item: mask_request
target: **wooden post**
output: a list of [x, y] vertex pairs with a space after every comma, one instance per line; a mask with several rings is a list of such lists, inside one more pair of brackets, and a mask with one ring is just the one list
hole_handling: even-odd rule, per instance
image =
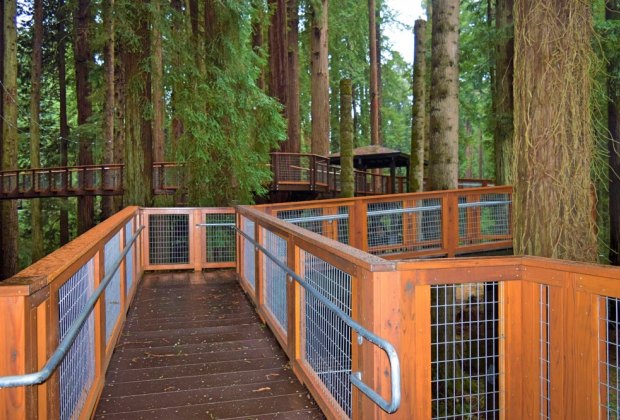
[[[522, 385], [523, 377], [522, 373], [527, 369], [539, 369], [531, 358], [523, 358], [524, 339], [523, 332], [524, 310], [532, 311], [534, 303], [530, 300], [534, 297], [532, 285], [528, 283], [528, 287], [524, 287], [525, 282], [517, 281], [507, 281], [502, 283], [503, 295], [503, 304], [499, 304], [499, 336], [505, 338], [499, 341], [500, 345], [499, 351], [500, 357], [499, 375], [500, 385], [500, 398], [501, 418], [506, 419], [508, 412], [510, 418], [518, 419], [523, 418], [524, 395]], [[532, 316], [527, 318], [528, 326], [528, 340], [532, 340], [532, 334], [537, 331], [532, 324]], [[524, 288], [527, 295], [527, 302], [524, 296]], [[526, 367], [524, 361], [529, 363]]]
[[[264, 283], [263, 256], [260, 250], [256, 247], [254, 248], [255, 264], [255, 291], [254, 289], [256, 306], [260, 309], [264, 311]], [[261, 245], [264, 246], [263, 230], [258, 221], [255, 221], [254, 228], [255, 228], [254, 237], [256, 242]]]
[[352, 207], [350, 207], [349, 222], [349, 244], [354, 247], [363, 251], [368, 251], [368, 241], [367, 237], [368, 233], [367, 222], [367, 202], [356, 198]]
[[202, 238], [205, 231], [203, 226], [199, 226], [197, 225], [203, 223], [200, 209], [195, 209], [189, 217], [190, 229], [189, 228], [190, 236], [190, 257], [192, 260], [195, 273], [196, 272], [202, 272], [202, 262], [205, 251], [202, 246]]
[[459, 233], [458, 218], [458, 196], [454, 193], [447, 193], [441, 198], [442, 214], [442, 236], [443, 248], [445, 250], [448, 257], [454, 257], [456, 253], [456, 249], [458, 244]]
[[[287, 281], [286, 285], [287, 291], [287, 354], [290, 360], [298, 362], [301, 356], [300, 349], [300, 336], [301, 308], [300, 304], [301, 300], [301, 286], [287, 275]], [[294, 270], [296, 274], [301, 275], [300, 266], [299, 250], [295, 245], [290, 235], [287, 239], [287, 263], [288, 267]]]

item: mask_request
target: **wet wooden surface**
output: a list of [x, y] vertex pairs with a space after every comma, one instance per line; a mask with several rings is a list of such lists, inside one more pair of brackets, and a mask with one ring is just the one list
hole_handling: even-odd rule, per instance
[[106, 382], [95, 417], [120, 419], [245, 418], [259, 419], [276, 418], [320, 419], [324, 417], [304, 386], [295, 377], [283, 352], [268, 328], [261, 323], [252, 306], [238, 285], [234, 271], [213, 273], [162, 273], [145, 275], [129, 314], [106, 376]]

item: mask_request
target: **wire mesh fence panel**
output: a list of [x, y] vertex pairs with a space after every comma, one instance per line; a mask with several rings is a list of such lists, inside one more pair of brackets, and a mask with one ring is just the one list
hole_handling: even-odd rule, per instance
[[456, 285], [436, 285], [431, 287], [431, 333], [432, 413], [433, 417], [442, 419], [451, 418], [500, 418], [500, 409], [499, 349], [502, 338], [498, 335], [499, 321], [499, 305], [501, 305], [501, 285], [497, 283], [477, 283]]
[[[91, 314], [81, 329], [76, 339], [59, 367], [60, 405], [60, 418], [64, 420], [78, 417], [82, 410], [95, 377], [95, 363], [94, 314]], [[83, 266], [63, 285], [58, 289], [59, 315], [59, 325], [58, 332], [60, 341], [64, 338], [86, 304], [94, 289], [94, 263], [92, 259]]]
[[[114, 272], [113, 278], [106, 288], [105, 292], [106, 326], [106, 343], [109, 343], [113, 330], [120, 314], [121, 302], [120, 268]], [[121, 252], [120, 247], [120, 231], [110, 239], [105, 245], [104, 250], [105, 274], [111, 273], [115, 262], [118, 258]]]
[[[255, 247], [249, 240], [243, 239], [243, 276], [253, 289], [255, 289]], [[255, 240], [255, 224], [252, 220], [242, 217], [242, 231], [251, 238]]]
[[278, 181], [285, 182], [309, 182], [310, 178], [310, 157], [301, 155], [278, 155], [277, 158]]
[[310, 231], [335, 240], [345, 244], [349, 244], [349, 206], [334, 206], [332, 207], [303, 209], [285, 210], [278, 211], [276, 215], [279, 219], [283, 220]]
[[[128, 295], [133, 285], [134, 281], [134, 266], [133, 261], [134, 253], [133, 249], [128, 252], [125, 258], [125, 266], [126, 276], [125, 274], [126, 282], [126, 295]], [[133, 235], [133, 220], [131, 220], [126, 223], [125, 228], [125, 242], [124, 247], [127, 247]]]
[[484, 194], [478, 195], [459, 196], [459, 245], [469, 245], [492, 242], [510, 239], [511, 231], [511, 199], [509, 194]]
[[550, 333], [549, 310], [549, 286], [541, 284], [539, 290], [539, 320], [540, 330], [539, 334], [540, 356], [540, 375], [539, 375], [541, 391], [541, 404], [540, 419], [551, 419], [550, 408], [551, 401], [550, 396], [551, 386], [550, 363]]
[[442, 212], [440, 199], [411, 199], [395, 202], [369, 203], [367, 216], [368, 236], [368, 248], [370, 253], [377, 255], [382, 255], [438, 249], [442, 248]]
[[152, 265], [164, 265], [185, 264], [189, 263], [189, 214], [149, 214], [149, 263]]
[[234, 262], [236, 254], [236, 239], [233, 227], [235, 226], [235, 217], [234, 213], [224, 213], [220, 214], [205, 214], [206, 234], [206, 262], [211, 263], [217, 263]]
[[[263, 254], [264, 292], [265, 305], [275, 318], [285, 335], [287, 330], [287, 289], [286, 282], [287, 276], [285, 271], [280, 267], [270, 258]], [[287, 244], [286, 240], [266, 229], [262, 228], [264, 242], [263, 246], [282, 263], [286, 264], [287, 260]]]
[[618, 336], [620, 329], [620, 299], [605, 297], [601, 297], [599, 301], [599, 311], [600, 315], [599, 330], [599, 342], [600, 346], [599, 359], [599, 380], [601, 391], [599, 398], [601, 403], [601, 418], [616, 419], [620, 418], [620, 383], [619, 378], [620, 362], [620, 346]]
[[[302, 296], [302, 305], [304, 324], [305, 328], [302, 332], [303, 352], [303, 359], [333, 398], [333, 404], [349, 416], [351, 415], [351, 395], [352, 390], [350, 381], [351, 367], [351, 330], [334, 311], [328, 308], [310, 293], [304, 292]], [[351, 316], [351, 276], [321, 259], [303, 250], [300, 256], [302, 264], [303, 278], [319, 292], [347, 315]]]

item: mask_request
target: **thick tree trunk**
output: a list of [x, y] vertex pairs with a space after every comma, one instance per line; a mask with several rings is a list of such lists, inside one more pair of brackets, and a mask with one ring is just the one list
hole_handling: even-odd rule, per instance
[[[620, 79], [618, 75], [620, 74], [620, 61], [616, 56], [609, 59], [608, 66], [608, 129], [610, 134], [610, 138], [608, 142], [609, 154], [609, 213], [610, 235], [610, 250], [609, 254], [610, 262], [614, 265], [620, 265]], [[606, 0], [606, 20], [620, 21], [620, 0]]]
[[370, 84], [370, 125], [371, 145], [380, 145], [379, 127], [380, 111], [379, 98], [378, 65], [377, 36], [376, 13], [376, 7], [375, 0], [368, 0], [369, 26]]
[[513, 0], [497, 0], [496, 11], [496, 27], [498, 35], [495, 53], [495, 75], [493, 93], [493, 107], [494, 113], [493, 124], [493, 132], [495, 147], [495, 176], [497, 185], [511, 185], [511, 171], [513, 136], [513, 104], [514, 100], [513, 89], [513, 70], [514, 47], [513, 20]]
[[[66, 50], [66, 42], [65, 21], [66, 17], [64, 0], [60, 0], [58, 6], [58, 12], [57, 40], [58, 44], [57, 57], [59, 88], [59, 115], [60, 143], [59, 147], [60, 161], [61, 166], [68, 166], [68, 146], [69, 128], [67, 114], [67, 96], [66, 73], [66, 60], [65, 56]], [[60, 204], [59, 224], [60, 232], [60, 244], [61, 246], [69, 242], [70, 237], [69, 232], [69, 215], [68, 208], [69, 204], [67, 198], [62, 198]]]
[[513, 166], [514, 194], [513, 199], [514, 253], [584, 261], [597, 261], [597, 241], [592, 213], [593, 205], [592, 184], [590, 176], [593, 141], [590, 107], [591, 80], [590, 76], [592, 23], [590, 4], [581, 0], [549, 0], [543, 4], [533, 0], [516, 0], [515, 5], [515, 112], [514, 155]]
[[311, 109], [311, 128], [312, 132], [311, 149], [311, 153], [323, 156], [329, 156], [329, 80], [328, 57], [328, 0], [321, 0], [321, 7], [316, 6], [312, 8], [311, 49], [311, 94], [312, 98]]
[[[181, 116], [178, 112], [178, 98], [180, 89], [180, 85], [176, 80], [173, 84], [171, 100], [172, 104], [171, 138], [172, 144], [172, 154], [175, 158], [178, 150], [179, 141], [184, 131], [183, 121]], [[172, 8], [175, 10], [176, 14], [172, 22], [172, 32], [177, 36], [185, 31], [183, 5], [184, 4], [183, 0], [172, 0]], [[175, 67], [180, 68], [182, 60], [179, 52], [175, 51], [172, 57], [172, 62]]]
[[165, 158], [164, 129], [164, 98], [163, 75], [163, 59], [162, 40], [161, 33], [158, 27], [161, 23], [161, 7], [160, 0], [151, 0], [152, 15], [151, 26], [151, 35], [152, 39], [151, 46], [152, 51], [151, 62], [152, 97], [153, 117], [153, 160], [156, 162], [163, 162]]
[[459, 106], [458, 91], [459, 87], [458, 74], [459, 50], [459, 0], [432, 0], [432, 57], [430, 107], [430, 134], [429, 171], [428, 178], [430, 190], [444, 190], [458, 188], [458, 152]]
[[342, 79], [340, 82], [340, 138], [341, 146], [340, 150], [341, 154], [341, 197], [353, 197], [355, 192], [354, 185], [353, 145], [353, 131], [352, 106], [352, 81], [349, 79]]
[[384, 138], [385, 136], [383, 122], [383, 93], [382, 70], [381, 24], [381, 0], [376, 0], [375, 21], [375, 33], [377, 65], [377, 96], [378, 118], [379, 144], [384, 144]]
[[[3, 80], [2, 100], [3, 104], [2, 137], [2, 153], [1, 170], [16, 169], [17, 165], [18, 140], [17, 123], [18, 109], [16, 101], [17, 95], [17, 46], [16, 23], [16, 0], [4, 1], [3, 27], [4, 31]], [[2, 256], [0, 260], [0, 279], [8, 278], [17, 272], [18, 266], [18, 227], [17, 200], [0, 200], [0, 215], [2, 230], [0, 237]]]
[[426, 127], [426, 36], [426, 21], [420, 19], [415, 21], [414, 30], [415, 39], [414, 48], [414, 62], [412, 91], [413, 95], [411, 147], [410, 164], [408, 184], [409, 185], [408, 192], [417, 192], [422, 191], [423, 187], [424, 165], [424, 154]]
[[[4, 86], [4, 37], [4, 29], [5, 25], [4, 18], [4, 13], [5, 9], [4, 4], [0, 7], [0, 21], [2, 26], [0, 26], [0, 85]], [[3, 122], [4, 118], [3, 111], [3, 98], [0, 98], [0, 170], [4, 168], [3, 161], [3, 151], [4, 147], [3, 136]], [[2, 225], [3, 221], [2, 210], [2, 205], [0, 202], [0, 232], [3, 232]], [[2, 264], [0, 261], [0, 281], [4, 279]], [[4, 255], [2, 239], [0, 237], [0, 255]]]
[[125, 186], [124, 201], [125, 205], [135, 205], [148, 206], [152, 205], [152, 138], [151, 121], [146, 118], [145, 111], [151, 100], [151, 88], [149, 75], [145, 68], [149, 55], [150, 45], [145, 5], [145, 0], [136, 6], [136, 24], [140, 47], [136, 50], [130, 50], [124, 51], [124, 62], [127, 87], [125, 121], [125, 154], [124, 177]]
[[[87, 123], [92, 114], [92, 106], [90, 98], [89, 73], [88, 65], [91, 60], [89, 37], [90, 9], [90, 0], [78, 0], [74, 15], [74, 50], [78, 125], [83, 125]], [[90, 196], [79, 196], [78, 201], [78, 234], [84, 233], [94, 225], [94, 198]], [[79, 138], [79, 144], [78, 161], [79, 165], [93, 165], [92, 143], [94, 139], [84, 131], [80, 131]], [[87, 184], [92, 182], [89, 174], [85, 174], [85, 180]]]
[[[269, 0], [270, 7], [274, 9], [271, 19], [271, 23], [268, 34], [269, 54], [269, 77], [268, 81], [269, 95], [278, 100], [283, 107], [283, 116], [288, 119], [288, 107], [289, 103], [288, 96], [289, 92], [288, 85], [289, 72], [288, 67], [289, 62], [287, 33], [288, 29], [287, 24], [287, 5], [286, 0]], [[293, 151], [290, 139], [281, 143], [279, 148], [283, 152], [291, 152]]]
[[[263, 19], [264, 15], [263, 4], [264, 4], [262, 0], [254, 0], [253, 3], [254, 7], [257, 11], [253, 17], [252, 26], [252, 41], [253, 51], [258, 55], [262, 57], [264, 56], [263, 48], [264, 48]], [[257, 85], [261, 90], [265, 91], [265, 70], [264, 66], [261, 66], [261, 71], [257, 80]]]
[[301, 133], [300, 110], [300, 84], [299, 79], [300, 75], [299, 64], [299, 33], [298, 0], [287, 0], [288, 30], [288, 36], [287, 40], [288, 46], [288, 92], [287, 96], [288, 100], [287, 108], [288, 122], [288, 147], [292, 153], [299, 153], [301, 149]]
[[[31, 168], [40, 168], [40, 112], [41, 90], [42, 52], [43, 20], [43, 7], [42, 0], [34, 0], [33, 46], [31, 68], [30, 122], [30, 152]], [[42, 213], [41, 199], [31, 199], [31, 232], [32, 246], [31, 263], [34, 263], [45, 255], [45, 250], [43, 238]], [[36, 179], [33, 179], [33, 183], [36, 183]]]
[[[114, 113], [115, 105], [115, 44], [114, 21], [113, 13], [114, 7], [114, 0], [109, 0], [102, 3], [103, 13], [103, 22], [106, 40], [104, 48], [104, 72], [105, 88], [104, 111], [103, 139], [104, 141], [104, 163], [117, 163], [114, 159], [114, 147], [115, 117]], [[109, 217], [115, 212], [114, 205], [114, 197], [105, 195], [102, 199], [102, 206], [103, 220]]]
[[[125, 67], [122, 61], [123, 54], [120, 50], [120, 46], [115, 41], [114, 92], [115, 113], [114, 134], [114, 145], [113, 152], [114, 162], [120, 164], [124, 164], [125, 160], [125, 123], [126, 101]], [[114, 196], [113, 204], [115, 213], [119, 211], [123, 208], [123, 196]], [[125, 181], [122, 183], [125, 185]]]

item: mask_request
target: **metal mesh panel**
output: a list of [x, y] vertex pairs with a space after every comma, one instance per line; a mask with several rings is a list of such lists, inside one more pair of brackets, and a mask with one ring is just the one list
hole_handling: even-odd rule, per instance
[[[243, 258], [243, 274], [245, 279], [254, 290], [255, 286], [255, 252], [254, 245], [248, 240], [244, 238], [243, 243], [244, 260]], [[242, 217], [242, 231], [251, 238], [255, 240], [255, 223], [248, 219]]]
[[620, 322], [620, 299], [601, 297], [600, 302], [599, 342], [601, 347], [599, 365], [600, 367], [599, 378], [601, 393], [600, 397], [602, 412], [601, 418], [616, 419], [620, 418], [620, 383], [619, 379], [620, 363], [620, 346], [618, 338]]
[[310, 176], [310, 156], [290, 155], [277, 155], [278, 175], [278, 181], [289, 182], [309, 182]]
[[550, 342], [549, 303], [549, 286], [544, 285], [540, 285], [539, 296], [540, 318], [540, 376], [541, 398], [541, 407], [540, 418], [550, 419], [550, 392], [551, 388], [550, 369]]
[[235, 214], [209, 214], [205, 215], [206, 231], [206, 262], [213, 263], [234, 262], [236, 255], [236, 241], [234, 229], [235, 223]]
[[[315, 297], [308, 293], [303, 293], [302, 304], [304, 311], [305, 330], [302, 332], [305, 336], [304, 359], [313, 370], [321, 382], [334, 399], [333, 403], [338, 405], [347, 415], [351, 416], [351, 385], [350, 381], [351, 365], [351, 329], [330, 309], [318, 301]], [[308, 252], [302, 250], [301, 259], [303, 266], [303, 278], [345, 313], [351, 316], [351, 276]]]
[[[116, 270], [111, 281], [106, 288], [105, 293], [106, 323], [106, 343], [108, 343], [119, 316], [120, 312], [121, 302], [120, 277], [120, 270]], [[111, 272], [115, 261], [120, 256], [120, 233], [116, 233], [105, 245], [105, 274]]]
[[442, 211], [440, 199], [424, 199], [420, 200], [410, 200], [395, 202], [369, 203], [367, 215], [368, 236], [368, 247], [370, 254], [381, 255], [437, 249], [441, 248]]
[[[267, 256], [263, 254], [264, 291], [265, 304], [280, 325], [286, 335], [287, 329], [287, 299], [286, 272]], [[281, 262], [286, 264], [287, 260], [287, 244], [286, 240], [271, 232], [262, 228], [264, 244], [262, 245]]]
[[[76, 340], [63, 360], [59, 368], [60, 380], [60, 419], [66, 419], [77, 418], [83, 407], [94, 380], [95, 368], [94, 339], [94, 315], [91, 314], [81, 329]], [[58, 291], [59, 313], [59, 341], [64, 338], [94, 290], [94, 263], [92, 258], [88, 263], [80, 268]]]
[[431, 304], [432, 396], [432, 418], [498, 418], [500, 414], [499, 401], [499, 342], [498, 327], [499, 323], [500, 287], [498, 283], [481, 283], [477, 284], [445, 285], [432, 286]]
[[511, 202], [509, 194], [485, 194], [478, 196], [459, 196], [459, 245], [467, 245], [485, 243], [508, 239], [511, 234]]
[[149, 215], [149, 261], [151, 265], [189, 264], [189, 214], [159, 214], [157, 215]]
[[[133, 285], [134, 281], [134, 270], [133, 263], [134, 251], [133, 249], [125, 256], [126, 286], [126, 295], [128, 295]], [[124, 247], [128, 247], [127, 246], [133, 235], [133, 220], [130, 220], [125, 227], [125, 242]]]
[[340, 206], [336, 208], [314, 208], [308, 209], [286, 210], [277, 212], [278, 218], [303, 228], [338, 241], [345, 244], [349, 243], [349, 206]]

